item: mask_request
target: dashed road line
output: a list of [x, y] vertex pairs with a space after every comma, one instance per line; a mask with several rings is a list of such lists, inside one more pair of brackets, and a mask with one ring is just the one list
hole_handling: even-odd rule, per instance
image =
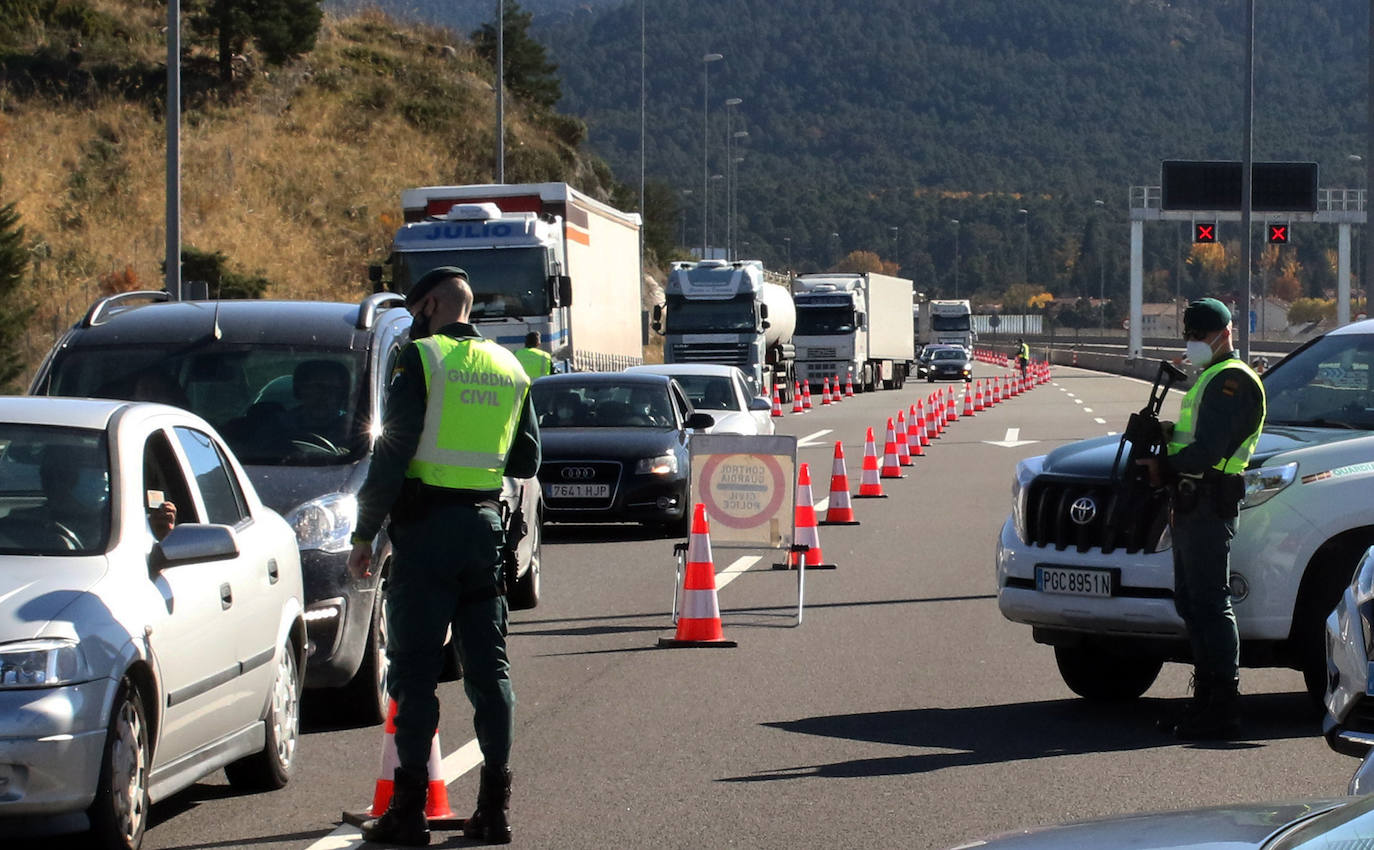
[[1107, 424], [1104, 418], [1097, 417], [1094, 421], [1098, 424], [1104, 425]]
[[806, 436], [798, 440], [797, 447], [802, 448], [818, 446], [822, 443], [811, 442], [834, 432], [833, 429], [823, 429]]

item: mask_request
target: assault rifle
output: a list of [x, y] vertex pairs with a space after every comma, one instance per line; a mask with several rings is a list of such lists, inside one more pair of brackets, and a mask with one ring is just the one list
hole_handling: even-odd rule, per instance
[[[530, 531], [524, 514], [524, 485], [516, 484], [513, 505], [508, 506], [503, 500], [501, 504], [501, 515], [504, 534], [504, 541], [501, 553], [502, 561], [502, 592], [508, 597], [517, 585], [519, 570], [519, 545]], [[510, 604], [511, 610], [526, 607]]]
[[[1112, 500], [1105, 522], [1107, 528], [1117, 527], [1118, 517], [1134, 517], [1143, 492], [1148, 490], [1148, 471], [1135, 462], [1140, 459], [1161, 456], [1167, 451], [1167, 444], [1159, 418], [1163, 403], [1172, 384], [1186, 380], [1187, 374], [1166, 360], [1161, 360], [1148, 402], [1140, 411], [1132, 413], [1118, 445], [1110, 476], [1111, 484], [1121, 490], [1119, 497]], [[1122, 464], [1122, 455], [1126, 453], [1126, 463]]]

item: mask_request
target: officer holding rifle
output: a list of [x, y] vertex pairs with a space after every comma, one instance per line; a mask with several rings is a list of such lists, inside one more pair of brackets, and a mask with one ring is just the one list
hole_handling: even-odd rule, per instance
[[1176, 608], [1187, 628], [1194, 664], [1194, 694], [1180, 716], [1160, 723], [1160, 728], [1183, 740], [1216, 740], [1233, 738], [1239, 731], [1238, 698], [1239, 637], [1229, 592], [1229, 556], [1244, 488], [1242, 475], [1257, 445], [1265, 415], [1265, 391], [1257, 374], [1233, 351], [1229, 310], [1218, 300], [1206, 298], [1191, 302], [1183, 315], [1188, 360], [1202, 371], [1182, 401], [1177, 423], [1164, 423], [1167, 454], [1136, 461], [1146, 468], [1152, 487], [1168, 486], [1171, 495], [1170, 524], [1172, 533]]

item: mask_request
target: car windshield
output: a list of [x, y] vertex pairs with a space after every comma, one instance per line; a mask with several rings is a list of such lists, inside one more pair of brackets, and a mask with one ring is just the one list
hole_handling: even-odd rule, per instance
[[933, 330], [946, 332], [965, 331], [970, 330], [970, 318], [968, 314], [958, 315], [947, 315], [933, 314], [931, 317]]
[[1298, 351], [1264, 374], [1263, 379], [1267, 400], [1267, 425], [1281, 425], [1374, 429], [1374, 387], [1370, 387], [1374, 358], [1374, 334], [1330, 334]]
[[531, 390], [532, 400], [541, 428], [583, 427], [644, 428], [661, 428], [674, 427], [676, 423], [666, 385], [643, 384], [630, 386], [606, 383], [547, 382], [541, 381], [534, 384]]
[[549, 307], [548, 276], [545, 251], [538, 248], [486, 249], [410, 252], [396, 252], [393, 268], [398, 291], [407, 292], [411, 285], [431, 269], [447, 265], [461, 267], [467, 272], [474, 298], [471, 314], [472, 319], [537, 316], [547, 314]]
[[933, 353], [932, 359], [937, 360], [947, 360], [960, 361], [965, 359], [964, 352], [952, 349], [938, 350]]
[[674, 377], [689, 398], [695, 410], [710, 410], [723, 411], [740, 409], [730, 378], [725, 376], [675, 374]]
[[1366, 796], [1307, 821], [1275, 843], [1270, 850], [1342, 850], [1346, 848], [1367, 847], [1374, 832], [1374, 796]]
[[853, 307], [844, 307], [807, 307], [798, 309], [795, 334], [800, 336], [811, 335], [833, 335], [848, 334], [855, 331]]
[[674, 295], [667, 298], [666, 333], [699, 333], [752, 332], [757, 328], [752, 297], [740, 296], [723, 300], [690, 300]]
[[109, 457], [104, 431], [0, 422], [0, 553], [40, 555], [97, 554], [107, 549], [111, 514], [110, 505]]
[[300, 346], [199, 344], [167, 349], [153, 345], [70, 349], [54, 362], [47, 394], [154, 401], [182, 407], [206, 419], [221, 433], [242, 463], [260, 465], [326, 465], [356, 461], [369, 449], [364, 353], [357, 351]]

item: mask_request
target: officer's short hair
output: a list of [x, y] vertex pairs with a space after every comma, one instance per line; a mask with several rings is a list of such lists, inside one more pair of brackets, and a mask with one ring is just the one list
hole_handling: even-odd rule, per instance
[[525, 346], [529, 348], [539, 347], [541, 341], [541, 337], [539, 331], [529, 331], [525, 338]]

